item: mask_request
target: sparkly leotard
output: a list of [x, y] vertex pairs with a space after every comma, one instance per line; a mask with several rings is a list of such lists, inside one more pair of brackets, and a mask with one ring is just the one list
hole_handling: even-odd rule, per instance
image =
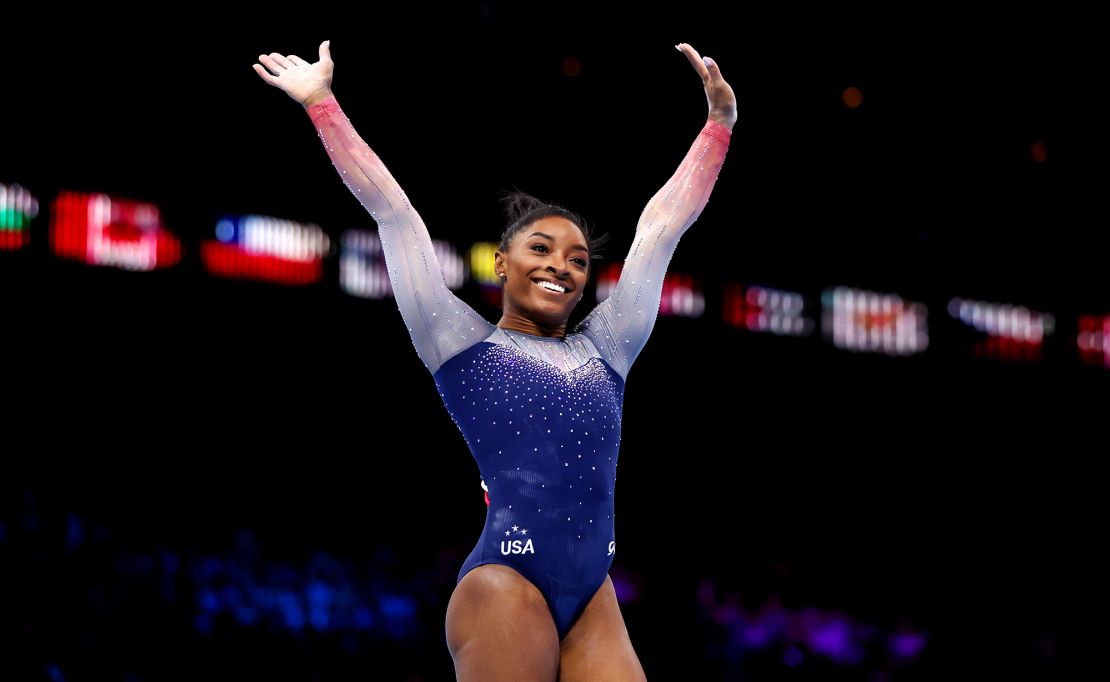
[[380, 159], [357, 134], [333, 96], [307, 108], [329, 155], [347, 186], [377, 222], [394, 295], [418, 355], [430, 371], [447, 410], [462, 433], [478, 465], [490, 501], [481, 538], [460, 569], [458, 580], [476, 566], [494, 562], [512, 567], [541, 590], [562, 640], [605, 580], [615, 552], [614, 496], [625, 380], [631, 366], [648, 339], [659, 309], [665, 272], [679, 240], [705, 207], [724, 160], [731, 130], [708, 120], [673, 176], [646, 205], [615, 290], [564, 338], [541, 337], [501, 328], [487, 321], [447, 288], [425, 224]]

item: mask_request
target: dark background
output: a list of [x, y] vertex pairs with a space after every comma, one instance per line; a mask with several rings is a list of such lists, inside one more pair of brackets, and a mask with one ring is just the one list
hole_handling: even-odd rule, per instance
[[[564, 3], [527, 9], [492, 1], [436, 10], [426, 6], [260, 6], [234, 22], [221, 11], [180, 7], [163, 17], [95, 11], [14, 14], [4, 43], [7, 89], [0, 182], [27, 186], [42, 202], [29, 250], [2, 254], [5, 436], [0, 510], [0, 625], [14, 679], [155, 679], [209, 677], [450, 679], [442, 619], [458, 568], [479, 535], [485, 510], [476, 467], [414, 351], [392, 300], [360, 300], [340, 292], [333, 258], [322, 285], [301, 289], [213, 278], [203, 273], [195, 247], [225, 214], [258, 213], [320, 223], [335, 240], [343, 229], [371, 226], [367, 214], [338, 179], [303, 109], [252, 71], [259, 53], [275, 51], [316, 61], [319, 42], [330, 38], [337, 100], [419, 209], [433, 236], [463, 247], [502, 234], [496, 194], [514, 186], [575, 209], [612, 238], [605, 261], [623, 261], [644, 203], [672, 174], [707, 116], [703, 87], [674, 43], [687, 42], [719, 63], [740, 104], [728, 157], [705, 212], [683, 237], [670, 271], [696, 274], [707, 295], [703, 319], [661, 318], [626, 385], [615, 579], [632, 586], [621, 604], [633, 643], [651, 679], [920, 679], [974, 672], [1055, 679], [1078, 667], [1105, 635], [1102, 488], [1107, 370], [1079, 362], [1075, 342], [1077, 315], [1110, 313], [1105, 275], [1106, 77], [1091, 18], [1032, 9], [977, 16], [943, 9], [758, 13], [733, 4], [611, 9]], [[899, 359], [837, 350], [820, 337], [785, 338], [739, 331], [720, 322], [721, 286], [729, 281], [799, 291], [817, 319], [822, 289], [839, 285], [895, 293], [929, 306], [929, 350]], [[186, 245], [181, 265], [142, 275], [59, 260], [46, 249], [49, 199], [62, 188], [153, 201]], [[975, 357], [972, 337], [944, 312], [951, 297], [1019, 304], [1056, 315], [1040, 362]], [[834, 661], [787, 632], [752, 646], [705, 604], [707, 584], [722, 604], [732, 594], [745, 612], [815, 613], [873, 629], [858, 661]], [[275, 593], [312, 601], [314, 580], [353, 591], [331, 614], [365, 604], [386, 626], [298, 625]], [[222, 580], [240, 583], [259, 616], [235, 617], [205, 591]], [[926, 634], [926, 648], [905, 660], [892, 659], [885, 638], [900, 630]], [[500, 315], [470, 282], [458, 293], [494, 322]], [[840, 97], [850, 85], [862, 89], [863, 105], [848, 109]], [[563, 73], [565, 58], [581, 60], [578, 76]], [[1030, 157], [1036, 141], [1046, 146], [1047, 162]]]

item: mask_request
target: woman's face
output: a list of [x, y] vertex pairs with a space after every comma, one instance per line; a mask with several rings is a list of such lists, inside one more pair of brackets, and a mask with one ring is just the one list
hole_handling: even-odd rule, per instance
[[[564, 324], [581, 298], [588, 279], [590, 259], [586, 241], [582, 232], [576, 224], [562, 217], [551, 216], [536, 220], [518, 232], [512, 239], [508, 253], [497, 251], [495, 255], [495, 271], [507, 277], [503, 281], [506, 312], [513, 312], [545, 326], [556, 326]], [[538, 284], [540, 280], [561, 285], [563, 293]]]

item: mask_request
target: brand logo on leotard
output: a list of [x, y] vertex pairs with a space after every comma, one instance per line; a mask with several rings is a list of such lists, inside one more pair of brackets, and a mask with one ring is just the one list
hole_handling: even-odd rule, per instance
[[615, 552], [615, 541], [611, 541], [609, 544], [608, 549], [608, 556], [612, 556]]
[[[531, 537], [524, 541], [518, 540], [501, 540], [501, 551], [503, 555], [514, 554], [535, 553]], [[515, 525], [509, 530], [505, 530], [505, 536], [510, 536], [514, 535], [527, 536], [528, 530]]]
[[519, 540], [508, 541], [504, 540], [501, 541], [501, 551], [503, 555], [514, 554], [535, 553], [532, 540], [530, 537], [524, 544]]

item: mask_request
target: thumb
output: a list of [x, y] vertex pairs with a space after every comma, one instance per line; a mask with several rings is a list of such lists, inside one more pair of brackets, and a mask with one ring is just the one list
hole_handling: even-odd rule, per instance
[[703, 61], [709, 72], [710, 79], [713, 80], [721, 78], [719, 67], [715, 61], [711, 58], [706, 56], [707, 57], [703, 57]]
[[319, 48], [319, 55], [321, 60], [330, 60], [330, 40], [325, 40], [327, 41], [322, 42]]

